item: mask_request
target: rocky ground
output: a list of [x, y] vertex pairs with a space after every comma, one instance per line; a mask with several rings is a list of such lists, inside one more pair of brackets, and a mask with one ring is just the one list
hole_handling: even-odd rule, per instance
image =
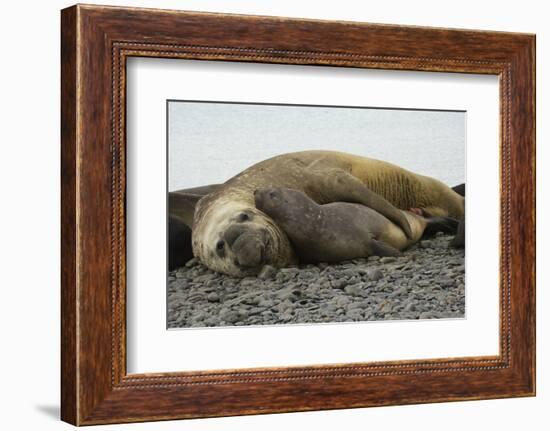
[[438, 235], [413, 246], [400, 257], [372, 257], [334, 264], [303, 265], [278, 270], [267, 265], [258, 277], [236, 278], [213, 272], [193, 259], [184, 267], [169, 273], [168, 282], [168, 327], [173, 328], [335, 322], [417, 319], [460, 318], [465, 314], [464, 250], [457, 250], [447, 247], [452, 236]]

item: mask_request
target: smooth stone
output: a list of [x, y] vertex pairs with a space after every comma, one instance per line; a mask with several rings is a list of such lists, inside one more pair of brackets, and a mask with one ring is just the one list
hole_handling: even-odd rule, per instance
[[186, 262], [185, 265], [186, 268], [190, 268], [195, 266], [199, 264], [200, 263], [198, 259], [199, 258], [194, 257], [193, 258]]
[[246, 277], [241, 280], [240, 285], [241, 286], [243, 287], [256, 285], [258, 283], [256, 277]]
[[261, 299], [257, 296], [255, 294], [251, 294], [246, 296], [241, 300], [242, 303], [250, 305], [258, 305]]
[[270, 308], [271, 307], [274, 305], [274, 301], [266, 299], [262, 299], [257, 303], [258, 307]]
[[348, 306], [348, 310], [358, 309], [362, 309], [369, 308], [370, 306], [370, 304], [366, 301], [361, 301], [357, 302], [353, 302]]
[[332, 287], [336, 289], [343, 289], [347, 284], [347, 280], [343, 279], [338, 279], [336, 280], [332, 280], [331, 283]]
[[220, 299], [218, 294], [216, 293], [211, 293], [207, 296], [207, 300], [210, 302], [218, 302]]
[[262, 269], [258, 275], [258, 278], [264, 280], [272, 278], [277, 272], [276, 268], [270, 265], [264, 265]]
[[344, 290], [347, 293], [353, 295], [359, 295], [359, 294], [361, 291], [360, 285], [356, 284], [352, 285], [350, 285], [345, 287]]
[[198, 282], [202, 283], [208, 281], [209, 281], [217, 277], [216, 274], [212, 273], [208, 273], [199, 276], [195, 278], [194, 282]]
[[380, 258], [380, 262], [384, 264], [389, 263], [395, 262], [397, 260], [396, 257], [391, 256], [388, 256]]
[[234, 323], [238, 321], [240, 318], [239, 314], [237, 311], [229, 310], [228, 311], [221, 313], [220, 314], [220, 318], [225, 321], [230, 323]]
[[367, 274], [368, 278], [372, 281], [376, 281], [380, 280], [384, 276], [381, 270], [379, 269], [374, 269], [367, 272]]
[[342, 307], [346, 305], [350, 302], [350, 300], [349, 298], [345, 296], [340, 296], [342, 297], [337, 298], [335, 302], [337, 307]]
[[396, 290], [389, 295], [389, 297], [394, 298], [408, 293], [409, 289], [405, 286], [402, 287]]
[[289, 268], [282, 268], [280, 271], [281, 273], [286, 274], [295, 275], [299, 273], [299, 269], [291, 267], [287, 267]]
[[299, 297], [291, 290], [287, 289], [283, 289], [278, 291], [278, 297], [283, 300], [288, 300], [292, 302], [296, 301]]
[[405, 312], [409, 312], [416, 311], [416, 307], [414, 303], [411, 302], [407, 304], [404, 309]]

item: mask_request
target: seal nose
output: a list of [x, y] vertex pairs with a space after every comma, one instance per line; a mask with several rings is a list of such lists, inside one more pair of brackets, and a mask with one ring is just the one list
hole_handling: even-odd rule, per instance
[[233, 244], [237, 239], [239, 237], [244, 234], [245, 234], [248, 229], [247, 227], [239, 224], [235, 224], [231, 226], [224, 232], [224, 233], [223, 237], [227, 244], [232, 248]]
[[275, 188], [262, 188], [260, 189], [255, 189], [254, 194], [255, 206], [262, 211], [272, 205], [276, 201], [277, 195]]
[[255, 235], [243, 234], [237, 238], [237, 239], [234, 243], [232, 248], [238, 261], [239, 265], [246, 267], [255, 267], [260, 266], [263, 262], [265, 247], [264, 243], [259, 237]]

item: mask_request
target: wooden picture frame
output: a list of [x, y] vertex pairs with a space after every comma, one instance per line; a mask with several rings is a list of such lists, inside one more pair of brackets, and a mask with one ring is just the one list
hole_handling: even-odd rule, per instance
[[[62, 231], [61, 420], [81, 425], [406, 404], [535, 395], [535, 36], [527, 34], [414, 27], [158, 10], [78, 5], [62, 10], [61, 42], [62, 172]], [[343, 67], [492, 74], [500, 77], [501, 194], [500, 259], [500, 355], [494, 356], [237, 370], [143, 374], [126, 374], [125, 185], [125, 64], [130, 56], [312, 65], [327, 65]]]

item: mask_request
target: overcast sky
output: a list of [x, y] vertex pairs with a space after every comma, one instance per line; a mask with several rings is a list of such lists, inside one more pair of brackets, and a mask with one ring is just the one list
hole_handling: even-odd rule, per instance
[[257, 105], [169, 101], [168, 114], [169, 191], [209, 184], [223, 182], [252, 164], [278, 154], [309, 149], [337, 150], [388, 161], [418, 173], [434, 177], [451, 186], [464, 182], [465, 172], [465, 154], [466, 116], [465, 112], [396, 110], [386, 109]]

